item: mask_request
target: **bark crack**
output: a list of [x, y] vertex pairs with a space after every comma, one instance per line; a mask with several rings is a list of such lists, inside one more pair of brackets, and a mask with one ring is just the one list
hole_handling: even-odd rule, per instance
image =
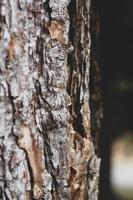
[[86, 68], [84, 59], [83, 54], [84, 56], [84, 51], [82, 38], [84, 33], [81, 32], [81, 28], [83, 25], [84, 21], [82, 15], [82, 10], [84, 5], [84, 1], [82, 4], [79, 0], [79, 5], [75, 0], [70, 2], [68, 9], [71, 24], [70, 22], [69, 38], [74, 48], [74, 51], [70, 54], [68, 55], [69, 77], [67, 88], [67, 90], [72, 100], [72, 103], [70, 107], [70, 114], [71, 112], [73, 126], [76, 132], [77, 132], [83, 137], [85, 137], [86, 133], [86, 131], [83, 124], [83, 118], [82, 111], [81, 111], [84, 101], [83, 96], [82, 98], [82, 93], [85, 87], [84, 83], [85, 79], [85, 74]]

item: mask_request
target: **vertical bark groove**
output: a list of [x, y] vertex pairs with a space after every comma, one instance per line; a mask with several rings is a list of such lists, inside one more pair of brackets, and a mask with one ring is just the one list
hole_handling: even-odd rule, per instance
[[102, 122], [103, 116], [103, 110], [101, 90], [101, 81], [100, 68], [98, 63], [99, 59], [99, 36], [100, 22], [98, 10], [96, 1], [94, 0], [92, 0], [90, 12], [90, 24], [91, 40], [92, 46], [91, 44], [90, 61], [90, 100], [91, 118], [91, 132], [93, 139], [96, 152], [99, 154], [98, 144], [99, 142], [99, 133]]
[[[88, 103], [91, 97], [89, 95], [89, 88], [90, 79], [89, 75], [90, 61], [90, 49], [93, 49], [93, 43], [91, 46], [90, 25], [90, 14], [91, 10], [90, 5], [91, 5], [89, 1], [72, 1], [69, 5], [70, 7], [69, 12], [71, 24], [70, 27], [69, 37], [74, 47], [74, 52], [68, 56], [69, 73], [68, 90], [69, 95], [72, 97], [72, 104], [70, 108], [70, 112], [72, 116], [72, 121], [75, 131], [79, 133], [83, 138], [87, 136], [87, 132], [89, 136], [93, 131], [92, 127], [88, 122], [93, 119], [90, 119], [90, 113], [92, 117], [93, 117], [88, 106]], [[100, 160], [96, 157], [94, 149], [92, 143], [89, 148], [91, 153], [88, 165], [88, 192], [87, 197], [83, 197], [84, 199], [88, 198], [89, 199], [97, 199], [98, 189], [99, 170], [100, 164]], [[95, 129], [97, 132], [99, 130]], [[98, 116], [97, 119], [98, 121]], [[90, 141], [91, 142], [91, 138]]]

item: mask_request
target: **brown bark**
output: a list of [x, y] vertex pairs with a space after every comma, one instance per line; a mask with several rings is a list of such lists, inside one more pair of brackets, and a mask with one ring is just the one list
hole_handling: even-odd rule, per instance
[[70, 2], [66, 0], [2, 0], [0, 4], [0, 107], [0, 199], [27, 200], [32, 199], [59, 200], [96, 200], [98, 194], [99, 160], [95, 153], [91, 135], [89, 96], [89, 77], [91, 40], [90, 33], [90, 0], [75, 0]]

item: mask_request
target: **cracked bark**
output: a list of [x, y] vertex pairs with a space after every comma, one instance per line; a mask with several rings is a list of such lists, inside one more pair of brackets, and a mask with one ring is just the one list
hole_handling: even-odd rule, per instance
[[89, 86], [90, 50], [91, 45], [90, 28], [90, 0], [74, 0], [70, 2], [66, 0], [1, 0], [0, 5], [0, 199], [27, 200], [33, 199], [58, 200], [83, 200], [87, 199], [92, 200], [96, 200], [98, 193], [98, 182], [100, 162], [95, 153], [94, 146], [92, 141], [91, 130], [89, 98], [90, 93]]

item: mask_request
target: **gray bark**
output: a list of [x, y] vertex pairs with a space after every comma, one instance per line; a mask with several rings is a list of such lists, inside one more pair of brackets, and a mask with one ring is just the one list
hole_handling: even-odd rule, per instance
[[90, 24], [90, 0], [78, 0], [70, 2], [66, 0], [1, 0], [0, 5], [0, 108], [0, 199], [19, 200], [41, 199], [50, 200], [87, 200], [97, 200], [98, 188], [99, 166], [100, 162], [95, 153], [91, 135], [89, 96], [89, 76], [91, 39], [89, 30]]

